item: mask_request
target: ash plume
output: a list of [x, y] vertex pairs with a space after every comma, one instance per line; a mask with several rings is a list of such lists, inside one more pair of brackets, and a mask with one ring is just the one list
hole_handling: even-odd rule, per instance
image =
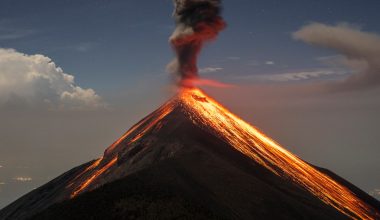
[[198, 78], [197, 58], [205, 42], [215, 39], [220, 31], [224, 29], [226, 25], [221, 15], [221, 0], [174, 0], [175, 8], [173, 15], [176, 22], [176, 27], [170, 39], [170, 42], [176, 54], [176, 58], [168, 65], [168, 70], [173, 74], [180, 85], [186, 86], [187, 82]]

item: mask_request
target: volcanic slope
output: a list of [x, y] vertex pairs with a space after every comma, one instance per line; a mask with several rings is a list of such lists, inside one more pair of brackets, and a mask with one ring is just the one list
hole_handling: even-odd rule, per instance
[[380, 204], [371, 197], [341, 178], [326, 170], [317, 168], [305, 162], [289, 152], [255, 128], [233, 114], [198, 89], [183, 89], [173, 98], [134, 126], [124, 135], [107, 149], [101, 158], [73, 169], [16, 201], [0, 211], [0, 219], [26, 219], [34, 216], [35, 219], [118, 219], [152, 218], [165, 219], [171, 218], [214, 219], [379, 219]]

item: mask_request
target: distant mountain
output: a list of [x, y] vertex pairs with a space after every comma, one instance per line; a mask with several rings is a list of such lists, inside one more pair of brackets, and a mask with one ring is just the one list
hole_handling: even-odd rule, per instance
[[173, 98], [134, 126], [124, 135], [107, 149], [102, 157], [71, 170], [43, 186], [29, 193], [0, 211], [0, 219], [352, 219], [380, 219], [380, 205], [378, 201], [348, 182], [327, 170], [315, 167], [305, 162], [289, 152], [259, 131], [230, 112], [198, 89], [183, 89]]

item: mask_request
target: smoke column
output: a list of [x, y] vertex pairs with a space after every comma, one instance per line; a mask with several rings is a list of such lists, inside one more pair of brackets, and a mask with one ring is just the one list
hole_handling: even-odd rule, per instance
[[224, 29], [226, 25], [221, 15], [221, 0], [174, 0], [175, 7], [174, 16], [176, 23], [176, 28], [171, 37], [170, 38], [170, 42], [176, 54], [176, 58], [168, 65], [168, 70], [176, 76], [176, 78], [181, 86], [192, 86], [188, 83], [198, 78], [197, 58], [205, 42], [215, 39], [220, 31]]

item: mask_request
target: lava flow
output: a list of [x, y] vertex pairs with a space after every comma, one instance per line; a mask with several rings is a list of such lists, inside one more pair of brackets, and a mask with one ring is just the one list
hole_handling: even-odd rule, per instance
[[[116, 163], [118, 158], [116, 157], [113, 159], [108, 163], [104, 166], [102, 167], [98, 170], [81, 184], [72, 194], [71, 196], [72, 198], [76, 196], [89, 186], [93, 181], [106, 171]], [[91, 164], [90, 169], [99, 165], [99, 162], [97, 161], [92, 165]], [[100, 161], [103, 159], [99, 159]]]
[[379, 217], [379, 213], [373, 213], [369, 207], [349, 190], [318, 170], [283, 148], [277, 143], [265, 135], [256, 128], [247, 123], [232, 113], [198, 89], [184, 89], [180, 95], [180, 99], [184, 104], [188, 112], [193, 118], [195, 123], [208, 128], [213, 128], [216, 135], [223, 139], [237, 150], [264, 166], [276, 174], [292, 180], [297, 183], [327, 204], [332, 206], [346, 215], [354, 219], [375, 219]]
[[134, 126], [124, 135], [117, 141], [107, 149], [103, 157], [92, 164], [81, 175], [85, 178], [77, 177], [74, 180], [76, 186], [72, 192], [71, 196], [74, 197], [82, 192], [86, 191], [88, 187], [92, 185], [91, 189], [95, 188], [93, 185], [97, 178], [112, 169], [118, 160], [118, 152], [136, 142], [153, 131], [161, 128], [163, 120], [176, 109], [183, 113], [194, 124], [198, 127], [212, 133], [235, 149], [258, 163], [277, 175], [285, 179], [289, 180], [305, 189], [325, 203], [333, 207], [352, 219], [379, 219], [380, 215], [359, 198], [350, 190], [283, 148], [277, 143], [252, 126], [235, 115], [197, 88], [182, 88], [176, 96], [152, 114], [147, 117]]
[[[84, 191], [100, 177], [116, 164], [118, 157], [117, 152], [113, 151], [125, 140], [128, 139], [127, 146], [137, 141], [156, 126], [166, 116], [173, 110], [173, 106], [168, 103], [158, 110], [157, 114], [153, 114], [147, 117], [138, 123], [134, 126], [108, 148], [106, 150], [103, 157], [100, 158], [94, 162], [72, 180], [72, 182], [65, 188], [69, 188], [73, 186], [76, 186], [70, 196], [72, 199]], [[114, 158], [107, 162], [106, 158]], [[151, 120], [151, 122], [146, 125], [146, 123]], [[77, 181], [80, 183], [76, 185]]]

